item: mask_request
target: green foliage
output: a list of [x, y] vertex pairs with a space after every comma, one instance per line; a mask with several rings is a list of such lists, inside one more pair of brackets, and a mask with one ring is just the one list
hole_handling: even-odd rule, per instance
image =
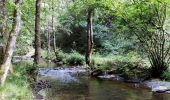
[[57, 49], [55, 53], [57, 62], [63, 62], [61, 63], [66, 64], [67, 62], [66, 63], [67, 59], [66, 52], [65, 54], [62, 50], [58, 49], [58, 51]]
[[102, 57], [101, 55], [97, 54], [95, 54], [92, 58], [93, 68], [96, 69], [101, 70], [103, 72], [109, 69], [110, 66], [109, 65], [112, 61], [113, 60], [107, 57]]
[[66, 61], [67, 61], [68, 64], [73, 65], [83, 65], [85, 62], [85, 57], [83, 56], [79, 53], [75, 51], [72, 51], [69, 55]]
[[25, 62], [21, 62], [16, 64], [15, 66], [19, 68], [15, 68], [14, 70], [15, 72], [19, 72], [20, 75], [18, 76], [22, 75], [21, 76], [25, 75], [29, 75], [37, 73], [34, 71], [36, 71], [36, 67], [32, 65], [34, 64], [31, 62], [27, 62], [29, 61]]
[[31, 75], [32, 75], [33, 72], [34, 74], [35, 69], [31, 63], [23, 62], [21, 63], [20, 63], [14, 66], [14, 73], [9, 75], [6, 81], [6, 83], [4, 87], [0, 87], [0, 96], [1, 94], [0, 99], [3, 100], [32, 100], [33, 98], [33, 96], [32, 91], [30, 87], [29, 78], [28, 74]]
[[58, 49], [56, 53], [56, 58], [57, 62], [61, 62], [60, 63], [62, 62], [62, 64], [75, 65], [84, 65], [85, 61], [85, 60], [84, 56], [79, 53], [78, 52], [74, 50], [69, 53], [65, 53], [61, 50]]
[[123, 2], [121, 7], [118, 7], [117, 13], [118, 15], [121, 19], [122, 25], [123, 27], [127, 27], [130, 32], [135, 35], [139, 41], [140, 45], [144, 50], [147, 54], [152, 67], [151, 69], [152, 77], [154, 77], [158, 78], [162, 75], [165, 70], [167, 70], [167, 66], [166, 66], [169, 62], [169, 55], [170, 49], [169, 38], [167, 38], [169, 33], [166, 33], [166, 31], [165, 24], [167, 17], [167, 10], [169, 9], [167, 3], [163, 2], [161, 2], [158, 0], [154, 0], [154, 2], [151, 0], [142, 0], [144, 1], [139, 1]]
[[93, 57], [93, 65], [94, 71], [104, 72], [102, 73], [109, 71], [109, 70], [115, 73], [115, 74], [119, 74], [123, 77], [127, 79], [144, 79], [150, 77], [148, 73], [149, 73], [149, 67], [150, 65], [147, 60], [146, 60], [139, 55], [135, 52], [129, 52], [128, 54], [124, 55], [112, 55], [104, 56], [97, 54], [96, 53]]
[[164, 72], [162, 76], [162, 78], [168, 81], [170, 81], [170, 70], [169, 69], [165, 71]]
[[140, 78], [144, 79], [150, 77], [147, 75], [150, 75], [146, 72], [149, 72], [148, 69], [144, 68], [139, 68], [139, 62], [133, 63], [135, 62], [120, 62], [118, 63], [117, 61], [118, 64], [116, 72], [120, 74], [120, 75], [126, 79], [131, 79], [129, 80], [138, 79], [142, 79]]

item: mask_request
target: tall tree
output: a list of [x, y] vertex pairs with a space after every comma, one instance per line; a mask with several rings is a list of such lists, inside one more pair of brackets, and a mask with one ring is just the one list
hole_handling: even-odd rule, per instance
[[41, 7], [41, 0], [36, 0], [36, 4], [35, 19], [35, 52], [34, 63], [37, 65], [39, 65], [40, 61], [40, 53], [41, 47], [40, 32], [40, 21]]
[[79, 17], [81, 13], [81, 17], [85, 11], [87, 15], [86, 17], [87, 19], [87, 42], [86, 55], [85, 59], [86, 57], [86, 64], [90, 66], [91, 66], [92, 55], [93, 51], [92, 52], [94, 43], [93, 40], [93, 28], [92, 26], [94, 25], [92, 25], [94, 13], [96, 9], [103, 9], [107, 10], [105, 9], [109, 10], [113, 9], [113, 4], [111, 3], [115, 1], [113, 0], [80, 0], [82, 1], [78, 0], [74, 0], [73, 10]]
[[21, 15], [20, 11], [21, 13], [21, 8], [22, 0], [15, 0], [15, 5], [13, 17], [13, 24], [11, 32], [10, 31], [9, 36], [7, 44], [5, 51], [3, 62], [1, 66], [0, 79], [1, 77], [1, 85], [3, 86], [4, 84], [8, 73], [11, 65], [11, 61], [14, 49], [16, 42], [17, 37], [19, 33], [21, 24]]
[[5, 31], [5, 26], [6, 12], [6, 0], [0, 0], [0, 36], [3, 40], [5, 32], [4, 29]]
[[0, 0], [0, 47], [1, 45], [0, 50], [0, 65], [2, 62], [3, 56], [5, 45], [5, 28], [6, 24], [5, 26], [6, 16], [6, 0]]
[[86, 58], [86, 64], [89, 65], [91, 64], [91, 60], [93, 45], [94, 45], [93, 36], [93, 23], [92, 25], [93, 17], [93, 12], [94, 10], [89, 8], [87, 14], [87, 43]]
[[54, 52], [56, 52], [56, 33], [54, 27], [54, 23], [55, 25], [54, 20], [54, 1], [52, 0], [52, 20], [51, 18], [52, 23], [51, 21], [52, 27], [53, 39], [53, 44]]

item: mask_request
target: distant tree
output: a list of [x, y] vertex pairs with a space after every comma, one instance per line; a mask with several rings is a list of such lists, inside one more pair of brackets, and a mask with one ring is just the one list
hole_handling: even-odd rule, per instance
[[56, 45], [56, 32], [54, 28], [55, 28], [54, 24], [55, 26], [54, 19], [54, 1], [53, 0], [51, 1], [52, 5], [51, 3], [52, 9], [52, 15], [51, 22], [52, 26], [53, 40], [53, 44], [54, 52], [56, 52], [56, 48], [57, 50]]
[[95, 10], [98, 9], [112, 10], [113, 8], [113, 4], [111, 4], [115, 1], [111, 0], [104, 0], [106, 1], [100, 0], [74, 0], [74, 4], [73, 8], [72, 8], [76, 15], [79, 15], [84, 13], [85, 12], [87, 20], [87, 41], [86, 56], [85, 55], [86, 60], [86, 64], [90, 66], [91, 66], [92, 62], [92, 56], [94, 44], [93, 37], [93, 17], [95, 13]]

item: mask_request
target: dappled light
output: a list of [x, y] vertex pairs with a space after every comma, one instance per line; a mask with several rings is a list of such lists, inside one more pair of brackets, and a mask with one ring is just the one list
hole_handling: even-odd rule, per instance
[[170, 100], [170, 0], [0, 0], [0, 100]]

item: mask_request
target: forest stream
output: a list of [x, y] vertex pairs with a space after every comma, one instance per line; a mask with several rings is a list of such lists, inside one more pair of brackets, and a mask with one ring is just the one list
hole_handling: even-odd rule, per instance
[[42, 100], [40, 99], [47, 100], [170, 100], [170, 94], [152, 93], [149, 89], [141, 87], [142, 86], [135, 86], [134, 84], [130, 84], [119, 81], [108, 80], [104, 80], [96, 78], [89, 77], [85, 71], [80, 69], [40, 69], [39, 72], [36, 89], [41, 87], [42, 88], [37, 91], [36, 92], [36, 100]]

